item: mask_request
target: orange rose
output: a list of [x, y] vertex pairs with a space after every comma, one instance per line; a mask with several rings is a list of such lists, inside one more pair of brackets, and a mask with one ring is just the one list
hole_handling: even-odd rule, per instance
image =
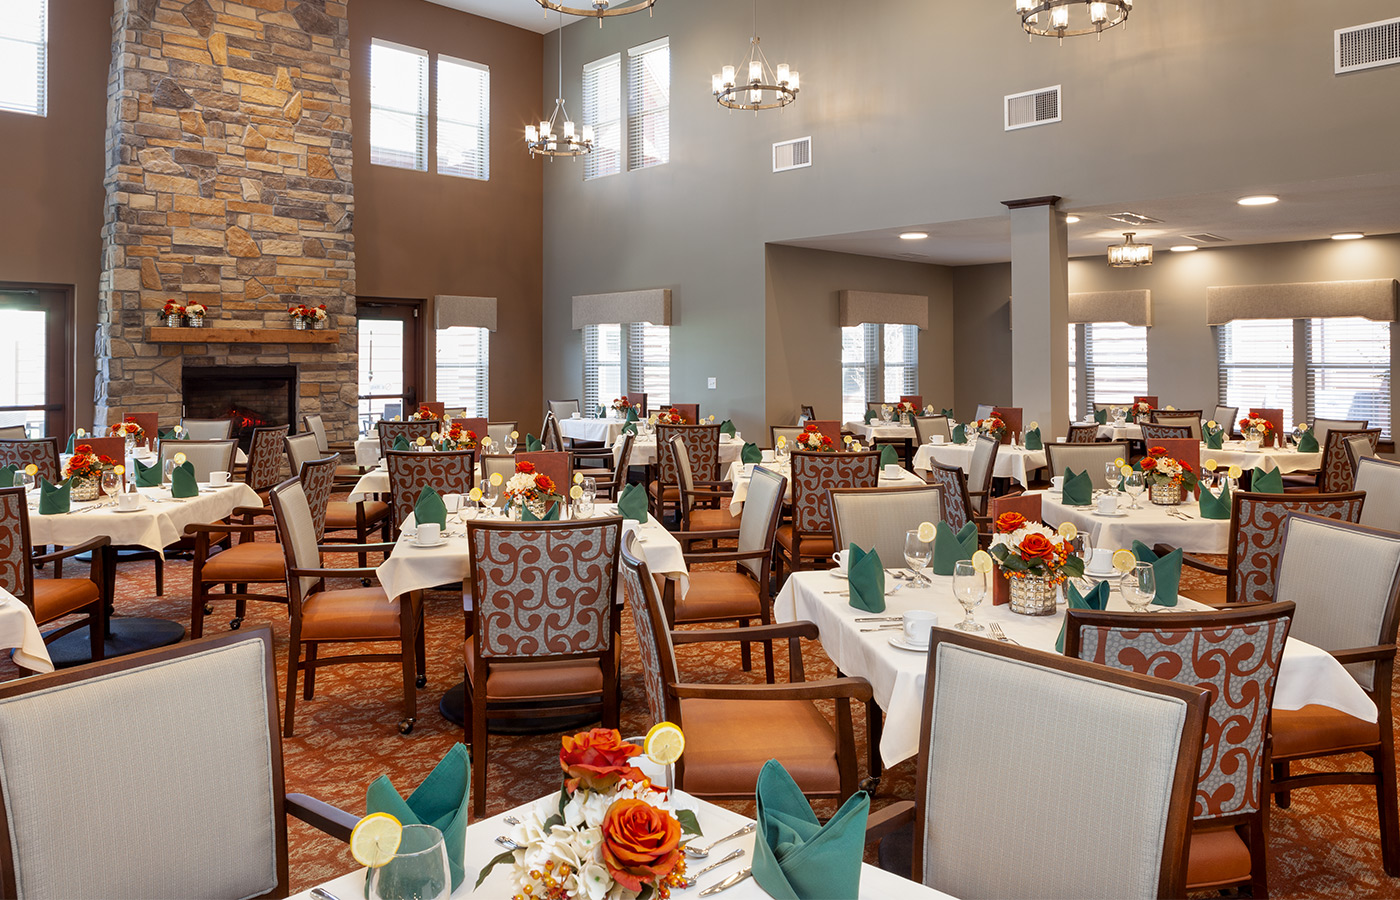
[[556, 493], [556, 486], [552, 479], [547, 476], [539, 473], [535, 478], [535, 484], [537, 488], [544, 493], [548, 494], [552, 494]]
[[1151, 457], [1147, 457], [1139, 462], [1140, 468], [1145, 471], [1155, 469], [1157, 460]]
[[628, 890], [640, 892], [643, 884], [658, 884], [674, 869], [681, 858], [680, 844], [681, 830], [678, 820], [668, 813], [637, 799], [621, 799], [612, 804], [605, 815], [601, 830], [603, 835], [602, 850], [605, 867], [614, 880]]
[[1023, 560], [1030, 561], [1038, 559], [1051, 560], [1055, 554], [1055, 545], [1047, 538], [1042, 535], [1033, 533], [1025, 537], [1020, 544], [1019, 552]]
[[526, 474], [535, 474], [537, 470], [534, 463], [527, 461], [523, 461], [516, 464], [516, 472]]
[[627, 761], [641, 751], [637, 746], [623, 742], [615, 729], [596, 728], [589, 731], [563, 737], [560, 755], [561, 768], [567, 775], [566, 788], [571, 794], [580, 787], [596, 791], [612, 790], [620, 780], [639, 781], [644, 777], [641, 771]]
[[1027, 521], [1023, 515], [1018, 512], [1008, 512], [1002, 514], [996, 519], [995, 526], [996, 531], [1002, 533], [1009, 533], [1017, 530], [1025, 525]]

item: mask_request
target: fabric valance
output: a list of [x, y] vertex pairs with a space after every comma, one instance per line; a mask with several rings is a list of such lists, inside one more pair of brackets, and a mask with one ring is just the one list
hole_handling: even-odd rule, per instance
[[436, 295], [435, 300], [435, 327], [440, 330], [450, 327], [476, 327], [485, 328], [493, 332], [497, 330], [497, 298], [445, 295]]
[[1151, 290], [1130, 290], [1070, 293], [1068, 299], [1068, 310], [1069, 322], [1073, 324], [1108, 322], [1121, 322], [1135, 326], [1152, 326]]
[[1396, 321], [1397, 283], [1395, 279], [1234, 286], [1212, 286], [1207, 288], [1208, 325], [1224, 324], [1236, 319], [1289, 319], [1345, 317], [1362, 317], [1375, 321]]
[[572, 298], [572, 328], [579, 329], [591, 325], [647, 322], [656, 325], [672, 325], [672, 293], [670, 289], [645, 290], [588, 295], [577, 295]]
[[923, 330], [928, 330], [928, 296], [920, 295], [844, 290], [839, 292], [840, 314], [840, 324], [844, 327], [870, 323], [915, 325]]

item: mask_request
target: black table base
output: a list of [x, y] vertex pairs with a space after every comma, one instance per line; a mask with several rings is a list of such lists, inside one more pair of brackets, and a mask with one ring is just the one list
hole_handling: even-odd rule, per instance
[[[178, 622], [166, 619], [139, 617], [118, 617], [110, 620], [110, 633], [105, 642], [105, 658], [112, 658], [176, 643], [185, 638], [186, 628]], [[84, 627], [69, 633], [48, 644], [48, 652], [56, 668], [65, 668], [92, 662], [88, 628]]]
[[[599, 721], [598, 715], [582, 715], [533, 719], [514, 718], [508, 719], [488, 718], [488, 731], [493, 734], [513, 735], [543, 734], [576, 731]], [[465, 723], [465, 682], [448, 689], [439, 705], [440, 712], [445, 719], [459, 726]]]

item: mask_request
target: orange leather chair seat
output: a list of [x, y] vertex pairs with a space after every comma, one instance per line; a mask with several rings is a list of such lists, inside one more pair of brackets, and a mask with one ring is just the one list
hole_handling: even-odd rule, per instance
[[358, 479], [362, 474], [358, 465], [352, 464], [341, 464], [336, 466], [333, 477], [337, 479]]
[[1321, 752], [1373, 745], [1379, 741], [1379, 728], [1377, 723], [1367, 722], [1334, 709], [1319, 705], [1309, 705], [1297, 710], [1274, 710], [1272, 717], [1273, 741], [1273, 758], [1280, 759], [1313, 755]]
[[[829, 559], [835, 551], [834, 537], [827, 535], [817, 535], [819, 536], [804, 537], [801, 542], [801, 556], [806, 557]], [[776, 537], [778, 542], [791, 554], [793, 539], [793, 527], [790, 523], [779, 526]]]
[[758, 586], [750, 576], [733, 572], [697, 570], [690, 572], [690, 587], [685, 597], [676, 599], [676, 624], [691, 622], [707, 622], [745, 617], [758, 619], [761, 615]]
[[[604, 686], [601, 666], [594, 660], [555, 660], [536, 662], [490, 663], [485, 694], [488, 700], [519, 700], [601, 695]], [[474, 679], [476, 656], [473, 638], [467, 638], [464, 650], [467, 679]]]
[[736, 530], [740, 527], [741, 517], [732, 515], [728, 509], [712, 509], [698, 508], [691, 511], [689, 515], [689, 531], [727, 531]]
[[282, 545], [266, 541], [250, 541], [237, 544], [208, 558], [202, 569], [202, 580], [209, 583], [230, 582], [283, 582], [285, 578], [285, 562]]
[[[678, 487], [673, 486], [669, 486], [665, 488], [663, 499], [668, 502], [679, 502], [680, 498], [680, 492]], [[652, 481], [648, 487], [649, 493], [653, 497], [657, 495], [658, 487], [658, 482]]]
[[[329, 529], [352, 529], [357, 527], [357, 504], [346, 501], [328, 501], [325, 525]], [[367, 500], [363, 502], [365, 523], [369, 524], [381, 519], [388, 514], [389, 508], [387, 504], [381, 501]]]
[[1228, 595], [1225, 588], [1214, 588], [1212, 589], [1185, 589], [1179, 591], [1180, 595], [1207, 605], [1218, 607], [1228, 605]]
[[837, 737], [830, 725], [814, 704], [804, 701], [766, 701], [699, 699], [681, 700], [681, 724], [687, 736], [683, 790], [696, 795], [752, 795], [760, 769], [770, 757], [779, 760], [804, 792], [839, 792], [840, 780], [836, 757]]
[[45, 579], [36, 578], [33, 583], [34, 614], [37, 623], [41, 624], [62, 617], [93, 603], [100, 595], [97, 585], [87, 578]]
[[[380, 587], [372, 587], [318, 592], [311, 594], [302, 604], [302, 622], [301, 637], [303, 641], [340, 640], [398, 640], [400, 633], [400, 604], [391, 601]], [[400, 602], [411, 602], [406, 597]]]
[[1193, 830], [1188, 843], [1188, 868], [1186, 882], [1188, 889], [1197, 890], [1249, 881], [1252, 869], [1249, 847], [1232, 826]]

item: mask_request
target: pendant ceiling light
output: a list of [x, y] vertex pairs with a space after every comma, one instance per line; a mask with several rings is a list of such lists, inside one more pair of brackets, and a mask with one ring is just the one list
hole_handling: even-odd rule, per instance
[[[1031, 36], [1054, 36], [1062, 42], [1064, 37], [1092, 34], [1100, 35], [1104, 30], [1126, 22], [1133, 5], [1133, 0], [1016, 0], [1016, 11], [1020, 16], [1023, 29]], [[1079, 22], [1072, 22], [1072, 11], [1073, 7], [1086, 7], [1087, 17], [1075, 17]]]
[[[800, 89], [799, 73], [792, 70], [787, 63], [779, 63], [775, 68], [770, 66], [761, 48], [756, 23], [756, 0], [754, 0], [753, 18], [754, 22], [747, 61], [737, 67], [730, 65], [723, 66], [721, 72], [712, 76], [712, 92], [719, 104], [730, 109], [751, 110], [782, 108], [794, 101]], [[739, 74], [746, 75], [746, 80], [739, 82]]]
[[627, 15], [645, 10], [649, 12], [658, 0], [621, 0], [615, 3], [608, 0], [593, 0], [587, 7], [574, 7], [550, 0], [535, 0], [545, 9], [576, 16], [597, 18], [601, 29], [604, 17]]
[[576, 133], [575, 124], [568, 116], [562, 89], [562, 48], [563, 28], [561, 14], [558, 35], [559, 73], [559, 88], [554, 109], [549, 119], [541, 121], [538, 126], [527, 125], [525, 131], [525, 142], [532, 158], [538, 155], [552, 158], [559, 157], [576, 157], [592, 152], [594, 145], [593, 129], [587, 125], [582, 126], [581, 133]]
[[1135, 267], [1153, 265], [1153, 245], [1144, 243], [1138, 243], [1133, 240], [1135, 233], [1125, 233], [1125, 241], [1121, 244], [1109, 245], [1108, 250], [1108, 266], [1113, 267]]

